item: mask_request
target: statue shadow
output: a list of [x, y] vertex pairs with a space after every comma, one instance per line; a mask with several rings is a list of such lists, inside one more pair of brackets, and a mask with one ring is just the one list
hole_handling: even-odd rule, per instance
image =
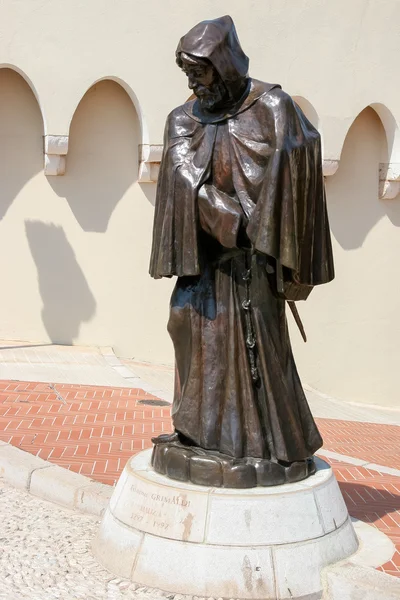
[[92, 87], [84, 96], [75, 112], [70, 128], [69, 149], [66, 161], [66, 174], [61, 177], [50, 177], [48, 181], [58, 196], [66, 198], [75, 217], [84, 231], [91, 232], [105, 232], [113, 212], [126, 191], [138, 178], [138, 146], [140, 142], [140, 125], [136, 111], [130, 98], [120, 85], [112, 81], [103, 80]]
[[[373, 523], [378, 519], [400, 510], [400, 494], [392, 493], [384, 489], [376, 489], [371, 485], [353, 482], [338, 482], [342, 492], [348, 509], [351, 516], [366, 522]], [[397, 524], [393, 521], [393, 528]]]
[[39, 289], [43, 304], [42, 313], [42, 320], [48, 335], [52, 343], [71, 345], [78, 336], [82, 323], [90, 321], [96, 312], [96, 301], [90, 289], [83, 272], [77, 261], [75, 254], [68, 240], [62, 227], [37, 221], [26, 221], [25, 226], [28, 243], [37, 270]]

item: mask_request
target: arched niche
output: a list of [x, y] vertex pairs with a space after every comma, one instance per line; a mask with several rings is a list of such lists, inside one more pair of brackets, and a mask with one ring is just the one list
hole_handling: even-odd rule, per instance
[[342, 150], [349, 131], [354, 124], [354, 123], [363, 112], [368, 109], [372, 109], [377, 115], [383, 127], [385, 134], [385, 139], [380, 148], [381, 150], [381, 161], [394, 162], [400, 162], [400, 140], [398, 126], [395, 117], [388, 107], [381, 103], [372, 103], [367, 106], [362, 107], [357, 114], [357, 115], [348, 128], [344, 133]]
[[140, 144], [149, 144], [149, 132], [147, 123], [142, 106], [137, 95], [131, 86], [123, 79], [117, 76], [110, 75], [104, 76], [97, 79], [90, 85], [83, 94], [80, 100], [77, 101], [73, 111], [71, 112], [69, 120], [69, 126], [71, 126], [72, 120], [82, 99], [93, 87], [98, 85], [104, 81], [113, 82], [119, 85], [126, 93], [130, 99], [134, 107], [140, 126]]
[[388, 153], [386, 131], [376, 111], [370, 107], [366, 107], [357, 117], [348, 131], [341, 153], [340, 167], [335, 176], [326, 180], [326, 185], [328, 205], [331, 228], [338, 244], [345, 250], [354, 250], [362, 248], [366, 239], [380, 220], [387, 215], [394, 225], [400, 225], [400, 211], [392, 207], [390, 203], [378, 202], [379, 188], [378, 171], [382, 160], [387, 161]]
[[400, 192], [400, 134], [398, 124], [391, 110], [385, 105], [381, 103], [372, 103], [359, 112], [355, 120], [347, 131], [346, 138], [354, 123], [363, 112], [368, 109], [372, 110], [380, 120], [385, 136], [380, 138], [379, 145], [379, 159], [377, 167], [379, 174], [378, 197], [382, 199], [394, 199]]
[[386, 141], [381, 150], [381, 159], [379, 173], [379, 197], [382, 199], [394, 199], [400, 192], [400, 134], [397, 122], [389, 108], [381, 103], [373, 103], [369, 106], [376, 112], [380, 119], [385, 130], [386, 137]]
[[141, 139], [141, 126], [139, 117], [130, 97], [122, 86], [114, 80], [101, 79], [87, 91], [78, 105], [71, 121], [66, 174], [62, 177], [48, 179], [58, 195], [66, 198], [78, 222], [85, 231], [104, 232], [107, 228], [111, 215], [128, 188], [138, 179], [138, 149]]
[[39, 94], [33, 82], [29, 76], [21, 69], [17, 66], [10, 63], [0, 63], [0, 69], [6, 69], [11, 70], [18, 74], [26, 83], [29, 87], [36, 100], [40, 110], [42, 118], [43, 124], [44, 133], [48, 132], [47, 131], [47, 124], [46, 117]]
[[15, 69], [3, 65], [0, 69], [0, 178], [1, 184], [0, 207], [0, 220], [4, 217], [18, 194], [29, 180], [43, 169], [43, 141], [44, 127], [41, 110], [34, 92], [26, 78]]
[[400, 162], [400, 141], [398, 125], [394, 116], [388, 107], [381, 103], [372, 103], [368, 106], [376, 112], [382, 124], [385, 131], [386, 140], [381, 149], [381, 160], [382, 162], [386, 161], [390, 163], [395, 162]]

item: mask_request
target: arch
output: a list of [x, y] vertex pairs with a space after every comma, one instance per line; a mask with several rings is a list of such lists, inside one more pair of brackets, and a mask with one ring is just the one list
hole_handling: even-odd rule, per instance
[[45, 114], [41, 100], [36, 88], [31, 79], [24, 71], [15, 65], [8, 63], [0, 63], [0, 69], [10, 69], [14, 71], [23, 78], [30, 88], [35, 97], [39, 107], [42, 116], [44, 132], [45, 136], [47, 133], [47, 124]]
[[376, 112], [381, 121], [386, 133], [387, 149], [387, 162], [400, 162], [400, 142], [399, 127], [393, 114], [387, 106], [381, 103], [371, 103], [369, 106]]
[[34, 93], [31, 87], [22, 75], [15, 69], [4, 67], [0, 69], [0, 140], [2, 157], [0, 163], [0, 179], [2, 183], [2, 191], [0, 199], [0, 220], [5, 217], [10, 207], [25, 187], [27, 182], [43, 169], [43, 139], [44, 127], [42, 113]]
[[130, 85], [123, 79], [117, 76], [110, 75], [108, 76], [104, 76], [97, 79], [90, 84], [80, 98], [70, 116], [68, 123], [68, 130], [69, 130], [75, 113], [81, 101], [88, 91], [97, 84], [103, 81], [111, 81], [121, 86], [130, 98], [137, 114], [140, 126], [140, 144], [150, 144], [148, 126], [138, 97]]
[[129, 96], [121, 85], [111, 79], [104, 79], [91, 86], [82, 98], [74, 113], [70, 126], [69, 145], [65, 176], [52, 178], [48, 181], [57, 195], [66, 199], [76, 219], [84, 231], [102, 233], [106, 232], [110, 220], [117, 206], [133, 183], [137, 182], [139, 161], [139, 145], [141, 132], [138, 114]]
[[[348, 131], [342, 150], [340, 164], [337, 174], [332, 178], [328, 178], [326, 188], [327, 194], [330, 224], [337, 243], [345, 250], [361, 249], [364, 245], [369, 234], [386, 215], [397, 227], [399, 222], [399, 208], [396, 202], [394, 207], [378, 201], [380, 190], [380, 184], [378, 174], [379, 164], [385, 156], [386, 134], [382, 121], [377, 113], [371, 106], [367, 106], [357, 117]], [[372, 238], [370, 244], [374, 243]]]
[[345, 141], [350, 130], [355, 122], [363, 111], [367, 108], [373, 109], [381, 122], [385, 132], [386, 138], [386, 148], [382, 149], [381, 162], [388, 163], [400, 163], [400, 133], [398, 124], [391, 110], [385, 105], [379, 102], [373, 102], [368, 105], [362, 106], [347, 128], [343, 133], [343, 137], [340, 154], [342, 154]]

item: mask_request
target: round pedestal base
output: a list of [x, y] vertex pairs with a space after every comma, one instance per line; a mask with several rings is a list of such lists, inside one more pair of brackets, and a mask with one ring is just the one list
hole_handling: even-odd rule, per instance
[[150, 465], [151, 450], [140, 453], [128, 461], [114, 492], [93, 546], [94, 553], [103, 565], [117, 575], [147, 586], [181, 594], [220, 598], [233, 598], [261, 600], [291, 599], [316, 600], [322, 597], [320, 571], [326, 566], [344, 559], [357, 551], [358, 542], [339, 488], [329, 464], [315, 458], [316, 473], [302, 482], [266, 488], [254, 488], [250, 490], [218, 489], [174, 481], [155, 472]]

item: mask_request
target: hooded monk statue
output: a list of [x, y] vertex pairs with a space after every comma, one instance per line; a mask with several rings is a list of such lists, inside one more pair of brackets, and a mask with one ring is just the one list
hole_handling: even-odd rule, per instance
[[154, 439], [152, 463], [155, 470], [171, 478], [214, 487], [246, 488], [300, 481], [316, 471], [312, 457], [323, 443], [306, 400], [292, 354], [285, 313], [287, 303], [299, 321], [294, 301], [306, 299], [314, 286], [329, 282], [334, 276], [331, 242], [325, 199], [320, 136], [288, 94], [279, 85], [262, 82], [248, 77], [249, 60], [241, 48], [231, 16], [201, 22], [179, 41], [175, 60], [187, 77], [195, 98], [172, 111], [166, 122], [163, 157], [158, 182], [150, 270], [152, 278], [178, 277], [171, 301], [168, 329], [174, 345], [176, 362], [175, 392], [172, 411], [174, 431]]

